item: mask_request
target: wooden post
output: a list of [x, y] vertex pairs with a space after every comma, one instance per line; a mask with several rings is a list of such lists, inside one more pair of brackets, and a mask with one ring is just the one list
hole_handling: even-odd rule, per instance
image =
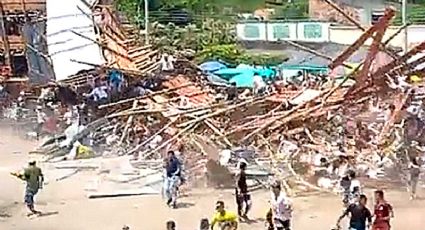
[[4, 12], [3, 5], [0, 0], [0, 28], [1, 36], [3, 41], [4, 47], [4, 54], [5, 64], [10, 67], [11, 66], [10, 51], [9, 43], [5, 25], [5, 16]]
[[[127, 121], [121, 137], [118, 145], [121, 145], [126, 137], [128, 133], [128, 130], [131, 124], [133, 123], [134, 115], [130, 115], [130, 116]], [[132, 109], [135, 109], [137, 106], [138, 100], [134, 100], [133, 104]]]

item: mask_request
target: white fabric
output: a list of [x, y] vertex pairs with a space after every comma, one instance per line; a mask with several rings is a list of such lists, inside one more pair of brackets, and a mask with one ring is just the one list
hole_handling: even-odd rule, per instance
[[46, 115], [45, 113], [41, 111], [37, 111], [37, 123], [44, 123], [46, 120]]
[[89, 95], [94, 97], [94, 101], [97, 101], [101, 99], [107, 98], [108, 96], [107, 91], [106, 93], [107, 87], [105, 86], [100, 86], [102, 87], [97, 87], [93, 89], [93, 90]]
[[219, 154], [219, 161], [220, 165], [224, 166], [228, 165], [228, 164], [230, 160], [232, 155], [232, 151], [228, 149], [224, 149], [226, 150], [222, 150]]
[[162, 136], [158, 135], [156, 135], [149, 143], [148, 145], [150, 149], [155, 149], [163, 140]]
[[350, 191], [353, 192], [354, 192], [354, 188], [357, 187], [358, 187], [359, 190], [358, 191], [361, 195], [361, 191], [362, 187], [361, 189], [361, 184], [359, 180], [355, 179], [354, 178], [351, 182], [350, 187]]
[[289, 220], [292, 218], [292, 203], [289, 198], [288, 198], [282, 191], [276, 199], [276, 197], [274, 193], [272, 193], [271, 198], [272, 198], [270, 202], [271, 203], [272, 213], [274, 218], [277, 219], [284, 221]]
[[79, 146], [81, 146], [81, 143], [78, 141], [77, 141], [73, 144], [73, 148], [72, 148], [67, 156], [68, 161], [69, 160], [73, 160], [76, 159], [77, 155], [77, 151]]
[[85, 126], [79, 126], [79, 125], [75, 123], [69, 126], [69, 127], [65, 129], [64, 133], [66, 137], [66, 139], [60, 143], [60, 147], [68, 146], [70, 145], [72, 140], [78, 133], [84, 129], [85, 129]]
[[253, 78], [254, 88], [254, 92], [257, 93], [259, 89], [261, 89], [265, 87], [266, 87], [266, 83], [264, 81], [261, 76], [256, 75], [255, 74]]
[[164, 56], [163, 54], [160, 60], [161, 68], [163, 71], [167, 71], [174, 70], [174, 64], [173, 64], [175, 60], [176, 59], [172, 56], [171, 55], [169, 56], [165, 54]]
[[67, 125], [71, 125], [72, 123], [72, 111], [67, 111], [64, 115], [63, 117]]

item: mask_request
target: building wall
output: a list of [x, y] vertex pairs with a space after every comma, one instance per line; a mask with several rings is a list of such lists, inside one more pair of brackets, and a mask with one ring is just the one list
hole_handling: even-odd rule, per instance
[[317, 42], [325, 42], [329, 41], [329, 29], [330, 23], [304, 22], [293, 23], [275, 22], [251, 22], [249, 23], [239, 23], [236, 27], [237, 35], [240, 40], [251, 41], [267, 41], [290, 40], [294, 41]]
[[[316, 22], [303, 22], [293, 23], [281, 22], [252, 22], [246, 23], [242, 22], [237, 25], [236, 29], [238, 38], [243, 41], [267, 41], [274, 42], [280, 40], [287, 40], [305, 42], [331, 42], [341, 44], [350, 45], [358, 39], [363, 32], [355, 26], [345, 26], [331, 25], [330, 23]], [[408, 35], [407, 39], [409, 49], [425, 40], [425, 25], [413, 25], [408, 27], [407, 31]], [[399, 33], [390, 43], [390, 45], [401, 48], [404, 47], [404, 33]], [[384, 41], [398, 31], [399, 27], [394, 26], [388, 28], [384, 36]], [[370, 45], [372, 40], [370, 38], [365, 44]]]
[[[385, 8], [385, 0], [335, 0], [333, 1], [347, 14], [353, 18], [361, 24], [365, 25], [369, 25], [371, 22], [371, 15], [374, 10], [381, 10]], [[346, 25], [351, 25], [352, 23], [347, 20], [343, 15], [330, 6], [323, 0], [309, 0], [309, 14], [311, 18], [326, 21], [334, 22]]]

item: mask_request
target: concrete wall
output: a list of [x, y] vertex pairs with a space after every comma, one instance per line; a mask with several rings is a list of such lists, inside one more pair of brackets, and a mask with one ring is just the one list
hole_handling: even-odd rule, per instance
[[[280, 22], [255, 22], [245, 23], [241, 22], [236, 27], [238, 38], [245, 41], [271, 41], [286, 40], [306, 42], [332, 42], [341, 44], [350, 45], [360, 37], [362, 33], [362, 31], [353, 26], [331, 26], [330, 23], [314, 22], [298, 22], [294, 23]], [[414, 46], [425, 40], [425, 25], [413, 25], [408, 27], [408, 34], [407, 39], [409, 48]], [[389, 44], [393, 46], [403, 48], [404, 46], [404, 33], [399, 33]], [[391, 27], [388, 28], [384, 37], [384, 41], [396, 32], [399, 27]], [[371, 38], [365, 44], [371, 44]]]
[[289, 23], [279, 22], [250, 22], [248, 23], [239, 23], [236, 27], [237, 34], [239, 39], [245, 41], [267, 41], [290, 40], [294, 41], [315, 42], [325, 42], [329, 41], [329, 31], [330, 23], [306, 22]]
[[[363, 32], [355, 27], [349, 26], [330, 26], [329, 40], [332, 42], [349, 45], [353, 43], [356, 39], [360, 37]], [[413, 25], [407, 28], [407, 36], [408, 48], [411, 48], [421, 42], [425, 41], [425, 25]], [[404, 33], [402, 32], [392, 39], [390, 45], [403, 48], [404, 46]], [[390, 27], [386, 32], [384, 36], [384, 41], [398, 31], [398, 27]], [[371, 44], [371, 38], [365, 44]]]

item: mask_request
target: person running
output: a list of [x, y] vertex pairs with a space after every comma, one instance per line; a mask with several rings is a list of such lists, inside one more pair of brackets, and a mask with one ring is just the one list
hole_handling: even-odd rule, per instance
[[361, 194], [362, 194], [362, 190], [360, 181], [356, 178], [356, 174], [355, 171], [351, 170], [349, 170], [348, 174], [350, 178], [351, 183], [350, 184], [350, 204], [358, 202]]
[[229, 211], [225, 209], [225, 206], [223, 201], [217, 201], [216, 204], [216, 213], [213, 215], [210, 228], [212, 230], [214, 230], [215, 225], [218, 224], [220, 230], [237, 230], [238, 226], [238, 216], [233, 212]]
[[34, 202], [34, 197], [42, 187], [44, 181], [44, 177], [40, 168], [36, 166], [36, 161], [29, 161], [29, 167], [25, 168], [23, 173], [10, 173], [13, 175], [25, 181], [26, 183], [25, 196], [24, 200], [27, 207], [30, 212], [28, 215], [29, 216], [36, 214], [41, 214], [41, 212], [36, 210], [35, 211]]
[[394, 217], [393, 209], [391, 205], [385, 201], [384, 197], [384, 193], [382, 190], [379, 190], [375, 191], [375, 197], [376, 203], [374, 209], [374, 216], [375, 218], [372, 226], [372, 230], [390, 230], [390, 219]]
[[416, 199], [416, 191], [419, 178], [420, 174], [420, 169], [421, 167], [419, 161], [420, 163], [420, 161], [419, 157], [414, 157], [410, 160], [409, 165], [409, 173], [410, 175], [409, 182], [410, 198], [411, 200]]
[[371, 223], [372, 223], [372, 215], [368, 208], [366, 207], [367, 201], [367, 197], [364, 195], [360, 195], [359, 200], [359, 202], [354, 204], [349, 205], [349, 206], [339, 218], [337, 222], [337, 225], [339, 229], [340, 227], [340, 223], [342, 219], [348, 215], [350, 215], [350, 219], [349, 230], [365, 230], [369, 228]]
[[275, 182], [272, 186], [272, 198], [270, 202], [272, 206], [267, 214], [267, 221], [269, 222], [269, 226], [268, 230], [291, 230], [292, 206], [292, 202], [287, 198], [286, 194], [282, 191], [280, 182]]
[[181, 167], [180, 162], [175, 155], [173, 151], [169, 151], [168, 154], [165, 164], [165, 172], [166, 176], [164, 186], [165, 195], [167, 200], [167, 205], [172, 207], [175, 208], [178, 206], [176, 204], [177, 200], [177, 193], [179, 182], [180, 184], [179, 179], [181, 175]]
[[39, 104], [36, 108], [37, 120], [37, 125], [35, 129], [35, 131], [37, 135], [37, 140], [39, 139], [43, 131], [43, 128], [45, 123], [47, 119], [47, 116], [45, 112], [43, 112], [43, 107], [40, 105]]
[[[248, 191], [247, 181], [246, 180], [246, 173], [245, 171], [248, 165], [244, 162], [240, 162], [239, 167], [240, 171], [237, 176], [236, 185], [236, 202], [239, 216], [244, 218], [247, 219], [247, 215], [249, 210], [250, 210], [251, 204], [251, 197]], [[245, 210], [243, 210], [243, 209], [245, 205]]]

